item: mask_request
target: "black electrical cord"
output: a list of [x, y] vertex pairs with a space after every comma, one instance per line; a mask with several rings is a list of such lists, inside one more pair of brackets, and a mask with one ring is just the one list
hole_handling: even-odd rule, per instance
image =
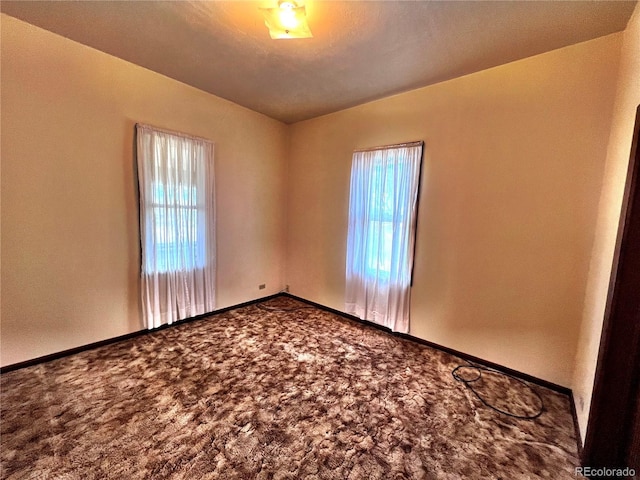
[[[463, 383], [484, 405], [493, 410], [504, 415], [517, 419], [532, 420], [538, 418], [544, 411], [544, 403], [542, 398], [534, 388], [522, 380], [514, 376], [490, 368], [472, 364], [467, 365], [459, 365], [452, 371], [452, 375], [455, 380]], [[487, 402], [474, 388], [473, 384], [482, 378], [482, 371], [489, 372], [516, 380], [530, 390], [537, 398], [540, 405], [538, 409], [534, 414], [528, 415], [519, 415], [501, 409]], [[469, 380], [458, 372], [462, 369], [470, 369], [475, 371], [477, 375]]]
[[[469, 363], [469, 365], [459, 365], [452, 371], [452, 375], [455, 380], [462, 383], [487, 407], [497, 412], [510, 417], [518, 419], [532, 420], [538, 418], [544, 411], [544, 404], [543, 400], [536, 390], [525, 382], [514, 376], [489, 368]], [[482, 378], [482, 371], [504, 376], [515, 380], [522, 384], [532, 392], [538, 399], [540, 406], [536, 413], [531, 415], [519, 415], [501, 409], [487, 402], [474, 388], [472, 384]], [[256, 307], [263, 310], [271, 312], [291, 312], [306, 309], [314, 309], [314, 306], [300, 305], [289, 307], [269, 306], [259, 302]], [[466, 379], [457, 372], [461, 369], [471, 369], [477, 371], [477, 376], [470, 379]]]

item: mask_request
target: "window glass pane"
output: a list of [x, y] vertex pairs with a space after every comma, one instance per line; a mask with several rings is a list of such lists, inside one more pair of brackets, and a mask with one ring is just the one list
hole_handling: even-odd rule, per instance
[[[199, 268], [204, 267], [206, 259], [203, 238], [204, 232], [199, 231], [206, 225], [200, 217], [204, 216], [204, 207], [199, 205], [197, 185], [184, 184], [171, 186], [170, 182], [166, 185], [157, 180], [153, 185], [149, 199], [148, 210], [151, 214], [150, 222], [147, 226], [147, 253], [146, 271], [151, 272], [164, 272], [178, 268]], [[183, 180], [188, 179], [185, 173]]]
[[366, 254], [367, 273], [372, 276], [380, 276], [387, 279], [391, 271], [393, 222], [389, 221], [372, 221], [368, 223], [368, 240]]

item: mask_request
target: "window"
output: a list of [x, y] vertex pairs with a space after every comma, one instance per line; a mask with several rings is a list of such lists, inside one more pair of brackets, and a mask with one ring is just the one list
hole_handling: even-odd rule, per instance
[[140, 214], [142, 257], [141, 268], [143, 310], [146, 324], [150, 328], [214, 310], [215, 282], [215, 212], [213, 170], [213, 145], [210, 141], [141, 125], [137, 125], [137, 153], [140, 194]]
[[147, 273], [158, 272], [165, 272], [177, 269], [183, 261], [186, 268], [203, 268], [206, 263], [206, 255], [204, 251], [204, 242], [199, 242], [199, 224], [204, 222], [205, 209], [202, 201], [198, 202], [198, 185], [179, 185], [172, 188], [159, 181], [154, 181], [152, 187], [151, 194], [148, 199], [147, 207], [149, 214], [154, 217], [147, 222], [146, 228], [154, 231], [147, 231], [147, 244], [148, 252], [145, 263], [145, 269]]
[[393, 330], [408, 331], [409, 297], [415, 238], [417, 199], [422, 153], [422, 142], [354, 152], [351, 175], [346, 272], [346, 306], [347, 312], [389, 327]]
[[[381, 161], [374, 161], [370, 168], [372, 185], [371, 194], [372, 201], [370, 205], [371, 214], [365, 222], [368, 230], [366, 237], [368, 241], [366, 245], [366, 276], [373, 278], [377, 276], [388, 281], [391, 272], [392, 256], [392, 238], [394, 223], [394, 206], [393, 200], [394, 186], [393, 180], [395, 168], [400, 167], [392, 162], [383, 165]], [[399, 223], [403, 219], [397, 218], [395, 223]]]

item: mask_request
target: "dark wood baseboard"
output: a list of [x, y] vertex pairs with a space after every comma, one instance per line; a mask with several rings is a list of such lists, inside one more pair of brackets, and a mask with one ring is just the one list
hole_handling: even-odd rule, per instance
[[[281, 296], [285, 296], [313, 306], [317, 308], [372, 327], [401, 338], [434, 348], [471, 362], [480, 364], [484, 366], [507, 374], [537, 385], [568, 395], [572, 398], [572, 393], [569, 388], [547, 381], [487, 360], [404, 333], [393, 332], [388, 328], [341, 311], [286, 292], [281, 292], [274, 294], [185, 319], [150, 330], [141, 330], [61, 351], [21, 362], [0, 367], [0, 374], [50, 361], [85, 351], [133, 338], [142, 335], [151, 334], [158, 331], [198, 320], [235, 309], [259, 303]], [[572, 406], [575, 412], [575, 405]]]
[[388, 328], [346, 313], [341, 311], [286, 292], [280, 292], [274, 294], [231, 306], [193, 317], [175, 322], [170, 325], [163, 325], [152, 330], [142, 330], [77, 347], [6, 366], [0, 367], [0, 374], [32, 366], [100, 347], [112, 344], [139, 336], [150, 334], [175, 326], [203, 319], [218, 314], [259, 303], [282, 296], [294, 299], [317, 308], [377, 329], [398, 337], [445, 352], [463, 359], [504, 373], [528, 382], [556, 391], [569, 397], [576, 435], [579, 455], [582, 455], [582, 444], [573, 392], [568, 388], [472, 355], [407, 334], [393, 332]]
[[85, 351], [97, 348], [144, 335], [151, 334], [175, 326], [203, 319], [210, 316], [223, 313], [231, 310], [251, 305], [265, 301], [283, 295], [280, 293], [275, 294], [227, 307], [203, 314], [177, 321], [169, 325], [166, 324], [151, 330], [145, 329], [80, 346], [17, 363], [0, 367], [0, 374], [36, 365], [79, 353]]
[[583, 447], [573, 393], [571, 389], [504, 366], [451, 348], [447, 347], [407, 334], [393, 332], [388, 328], [332, 308], [294, 295], [287, 292], [281, 294], [318, 308], [386, 332], [393, 335], [445, 352], [476, 364], [478, 364], [520, 379], [549, 389], [568, 396], [573, 420], [579, 458], [582, 457]]
[[576, 436], [577, 446], [579, 459], [582, 457], [583, 450], [583, 446], [582, 437], [580, 431], [575, 400], [573, 393], [570, 389], [570, 395], [569, 393], [571, 407], [571, 411], [573, 419]]
[[[170, 327], [196, 321], [211, 316], [258, 303], [281, 296], [285, 296], [302, 302], [320, 309], [372, 327], [404, 339], [428, 346], [461, 358], [507, 374], [537, 385], [568, 395], [573, 402], [572, 391], [568, 388], [530, 375], [487, 360], [404, 333], [393, 332], [388, 328], [341, 311], [286, 292], [282, 292], [263, 297], [182, 320], [150, 330], [141, 330], [61, 351], [21, 362], [0, 367], [0, 374], [26, 367], [35, 365], [96, 348], [108, 345], [139, 336], [153, 333]], [[575, 405], [572, 404], [576, 421]]]
[[463, 359], [501, 372], [531, 383], [541, 386], [572, 397], [572, 392], [570, 388], [521, 372], [487, 360], [417, 337], [408, 334], [393, 332], [388, 328], [346, 313], [341, 311], [294, 295], [283, 291], [282, 295], [292, 298], [321, 309], [378, 329], [399, 337], [445, 352]]

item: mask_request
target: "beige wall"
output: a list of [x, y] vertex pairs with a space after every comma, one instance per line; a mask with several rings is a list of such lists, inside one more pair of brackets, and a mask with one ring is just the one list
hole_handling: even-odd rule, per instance
[[591, 260], [582, 321], [572, 386], [575, 398], [581, 434], [585, 439], [590, 404], [602, 327], [622, 201], [630, 155], [630, 151], [636, 110], [640, 104], [640, 5], [637, 5], [624, 34], [612, 125], [608, 146], [606, 163], [598, 212], [597, 225]]
[[425, 155], [411, 311], [411, 334], [569, 387], [572, 374], [608, 139], [622, 34], [616, 34], [292, 125], [288, 192], [287, 279], [293, 294], [343, 310], [345, 248], [351, 156], [353, 149], [414, 140], [425, 140]]
[[[277, 292], [283, 287], [284, 241], [284, 180], [288, 135], [285, 125], [237, 105], [2, 14], [1, 60], [2, 238], [1, 254], [2, 282], [1, 364], [6, 365], [141, 329], [138, 295], [139, 241], [133, 137], [135, 121], [209, 138], [215, 142], [218, 227], [218, 307], [224, 307]], [[260, 283], [266, 283], [266, 290], [257, 290]]]

